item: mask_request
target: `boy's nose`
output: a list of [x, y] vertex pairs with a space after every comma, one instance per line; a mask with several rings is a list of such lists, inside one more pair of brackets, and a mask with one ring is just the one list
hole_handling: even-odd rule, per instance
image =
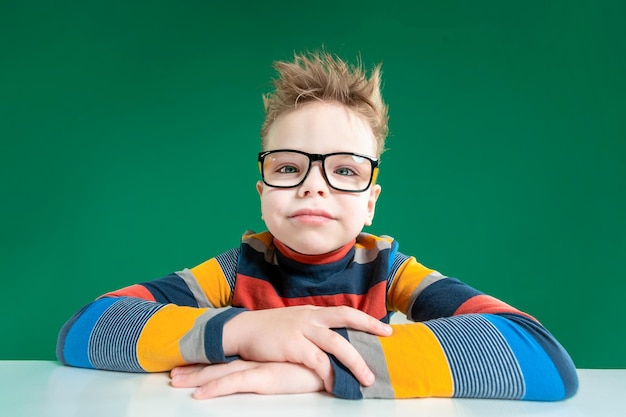
[[311, 167], [309, 171], [307, 176], [304, 181], [299, 187], [299, 194], [303, 196], [313, 194], [317, 194], [322, 196], [327, 195], [329, 191], [329, 187], [324, 176], [322, 164], [318, 162], [314, 162]]

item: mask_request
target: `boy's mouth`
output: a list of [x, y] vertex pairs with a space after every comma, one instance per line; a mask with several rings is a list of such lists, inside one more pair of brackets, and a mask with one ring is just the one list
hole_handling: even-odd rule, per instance
[[312, 209], [301, 209], [292, 213], [288, 218], [294, 219], [302, 223], [315, 225], [318, 224], [322, 224], [334, 220], [333, 216], [326, 212], [327, 211]]

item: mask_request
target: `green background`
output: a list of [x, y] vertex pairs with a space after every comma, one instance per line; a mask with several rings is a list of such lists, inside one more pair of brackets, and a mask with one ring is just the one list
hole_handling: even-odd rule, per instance
[[619, 1], [406, 1], [318, 2], [162, 0], [140, 1], [23, 1], [0, 2], [0, 198], [2, 296], [0, 359], [53, 359], [57, 332], [69, 315], [101, 293], [193, 266], [236, 245], [245, 229], [263, 230], [256, 192], [258, 133], [263, 117], [261, 95], [271, 90], [272, 61], [291, 58], [293, 52], [323, 47], [353, 62], [359, 55], [368, 67], [383, 61], [385, 98], [390, 106], [390, 134], [379, 177], [383, 189], [374, 225], [366, 231], [395, 236], [403, 252], [534, 315], [567, 347], [579, 367], [626, 367], [623, 303], [626, 268], [626, 3]]

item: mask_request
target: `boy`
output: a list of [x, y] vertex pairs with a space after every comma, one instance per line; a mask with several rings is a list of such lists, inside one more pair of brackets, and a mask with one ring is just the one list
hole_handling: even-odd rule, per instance
[[[239, 392], [287, 393], [325, 390], [343, 398], [462, 397], [557, 400], [572, 396], [577, 390], [577, 375], [570, 357], [547, 330], [525, 313], [424, 266], [398, 251], [398, 243], [390, 237], [362, 233], [362, 228], [372, 222], [381, 187], [375, 181], [387, 131], [387, 110], [380, 93], [380, 65], [367, 77], [361, 67], [350, 66], [338, 58], [325, 53], [296, 54], [294, 61], [275, 63], [280, 76], [275, 82], [276, 92], [264, 98], [266, 117], [261, 130], [262, 150], [258, 158], [262, 179], [256, 184], [267, 232], [244, 234], [240, 246], [196, 266], [155, 281], [138, 284], [104, 295], [75, 314], [60, 331], [56, 356], [65, 364], [93, 368], [140, 372], [171, 371], [173, 387], [196, 387], [195, 398], [207, 398]], [[386, 324], [394, 311], [400, 311], [415, 323], [390, 326]]]

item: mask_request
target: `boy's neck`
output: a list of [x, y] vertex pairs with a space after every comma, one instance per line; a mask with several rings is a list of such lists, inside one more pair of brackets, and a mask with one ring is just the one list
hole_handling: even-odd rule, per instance
[[311, 255], [303, 254], [293, 250], [274, 237], [274, 244], [276, 248], [282, 254], [291, 259], [301, 263], [310, 264], [326, 264], [338, 261], [346, 256], [356, 242], [356, 239], [354, 239], [343, 246], [333, 251], [323, 254]]

